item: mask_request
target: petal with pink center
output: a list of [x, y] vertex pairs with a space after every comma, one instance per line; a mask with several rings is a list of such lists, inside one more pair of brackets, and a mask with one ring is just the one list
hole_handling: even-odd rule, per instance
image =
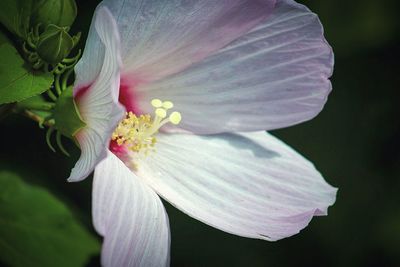
[[174, 134], [159, 134], [155, 153], [138, 162], [138, 170], [137, 175], [144, 179], [157, 193], [176, 207], [191, 216], [203, 222], [226, 232], [245, 237], [264, 239], [273, 241], [287, 237], [295, 234], [308, 225], [313, 216], [328, 214], [326, 209], [335, 202], [336, 189], [329, 185], [311, 163], [292, 149], [271, 135], [263, 132], [241, 134], [225, 134], [205, 136]]
[[101, 257], [102, 265], [106, 267], [111, 266], [169, 266], [170, 235], [168, 218], [163, 205], [160, 199], [154, 191], [144, 183], [124, 165], [125, 164], [110, 152], [107, 158], [98, 165], [95, 170], [93, 186], [93, 198], [92, 202], [93, 221], [96, 229], [104, 238]]
[[204, 58], [237, 38], [251, 29], [267, 17], [273, 9], [276, 0], [234, 0], [226, 1], [204, 0], [170, 0], [166, 1], [156, 0], [106, 0], [101, 2], [108, 7], [116, 18], [122, 40], [122, 53], [125, 68], [124, 72], [130, 73], [131, 78], [148, 81], [155, 80], [170, 74], [175, 73]]
[[176, 109], [182, 113], [183, 120], [180, 126], [184, 130], [201, 134], [210, 134], [224, 132], [270, 130], [290, 126], [311, 119], [321, 111], [331, 90], [330, 78], [333, 67], [333, 52], [323, 36], [323, 29], [318, 17], [304, 6], [289, 0], [279, 0], [272, 14], [266, 20], [251, 31], [201, 62], [194, 65], [182, 72], [164, 79], [155, 83], [139, 86], [136, 92], [141, 95], [139, 106], [146, 113], [152, 109], [149, 103], [153, 97], [173, 101]]
[[110, 12], [105, 7], [101, 7], [96, 10], [92, 25], [83, 56], [76, 67], [76, 83], [74, 89], [74, 97], [81, 115], [87, 126], [79, 131], [75, 136], [81, 148], [81, 155], [75, 166], [72, 170], [68, 181], [79, 181], [84, 179], [91, 173], [98, 162], [105, 158], [111, 134], [124, 115], [124, 110], [123, 106], [119, 104], [118, 100], [120, 77], [120, 69], [121, 63], [119, 45], [120, 44], [117, 26]]

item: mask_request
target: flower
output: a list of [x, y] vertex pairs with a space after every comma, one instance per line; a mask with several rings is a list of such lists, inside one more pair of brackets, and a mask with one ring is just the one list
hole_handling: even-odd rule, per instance
[[329, 185], [311, 163], [289, 147], [265, 131], [292, 125], [311, 119], [321, 111], [331, 89], [330, 78], [333, 65], [333, 53], [323, 36], [323, 30], [317, 16], [303, 6], [291, 0], [245, 0], [215, 1], [177, 0], [171, 1], [105, 0], [96, 9], [83, 56], [76, 68], [75, 99], [86, 125], [76, 136], [83, 152], [71, 173], [68, 181], [81, 181], [95, 169], [93, 185], [93, 221], [96, 229], [104, 238], [101, 257], [103, 266], [161, 266], [169, 264], [170, 235], [168, 217], [158, 195], [190, 216], [224, 231], [241, 236], [273, 241], [293, 235], [308, 225], [313, 216], [326, 215], [328, 207], [335, 203], [336, 189]]

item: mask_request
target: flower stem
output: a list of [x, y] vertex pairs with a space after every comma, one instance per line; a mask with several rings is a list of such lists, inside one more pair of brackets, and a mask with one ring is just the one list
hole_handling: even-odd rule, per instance
[[24, 115], [29, 118], [39, 123], [39, 125], [44, 125], [48, 127], [50, 127], [54, 125], [54, 122], [51, 120], [47, 120], [44, 118], [28, 110], [25, 110], [23, 114]]
[[46, 102], [21, 102], [17, 104], [18, 109], [23, 109], [41, 111], [51, 111], [55, 106], [55, 104], [54, 103]]
[[56, 101], [57, 101], [57, 98], [51, 90], [50, 88], [47, 92], [47, 93], [51, 100]]

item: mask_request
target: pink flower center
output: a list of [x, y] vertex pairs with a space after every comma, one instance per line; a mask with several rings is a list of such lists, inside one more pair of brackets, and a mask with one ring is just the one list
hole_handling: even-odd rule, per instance
[[[181, 115], [178, 111], [169, 112], [174, 106], [171, 101], [162, 101], [159, 99], [154, 99], [150, 102], [154, 109], [154, 115], [146, 114], [137, 115], [130, 111], [126, 113], [126, 117], [122, 120], [120, 122], [112, 134], [112, 141], [110, 145], [110, 150], [122, 160], [124, 161], [126, 165], [132, 169], [137, 169], [136, 159], [140, 157], [147, 156], [150, 152], [154, 152], [157, 140], [155, 136], [163, 125], [170, 123], [176, 125], [180, 123], [181, 119]], [[126, 160], [127, 157], [131, 159], [128, 163]]]
[[119, 102], [123, 105], [125, 106], [127, 112], [131, 112], [135, 114], [140, 114], [140, 111], [137, 103], [138, 101], [138, 95], [135, 91], [135, 89], [141, 82], [138, 80], [133, 79], [129, 78], [121, 77], [120, 83], [119, 98]]

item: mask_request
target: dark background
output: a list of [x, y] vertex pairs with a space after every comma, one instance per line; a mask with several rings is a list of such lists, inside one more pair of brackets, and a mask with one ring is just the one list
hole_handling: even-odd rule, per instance
[[[339, 188], [336, 204], [330, 208], [328, 216], [315, 218], [306, 229], [296, 236], [272, 243], [264, 241], [241, 238], [216, 230], [185, 215], [166, 204], [169, 215], [172, 235], [171, 266], [400, 266], [400, 121], [399, 117], [400, 91], [400, 21], [398, 15], [400, 4], [397, 0], [334, 0], [312, 1], [301, 1], [318, 14], [325, 28], [326, 37], [334, 49], [336, 58], [335, 71], [332, 78], [333, 90], [325, 108], [319, 116], [310, 122], [273, 132], [277, 136], [296, 149], [312, 161], [323, 174], [329, 183]], [[79, 154], [72, 144], [67, 145], [73, 156], [69, 159], [60, 154], [54, 154], [47, 148], [44, 137], [45, 131], [38, 128], [32, 121], [12, 115], [1, 122], [0, 141], [0, 164], [2, 168], [14, 170], [32, 183], [44, 186], [68, 204], [82, 222], [93, 232], [90, 215], [91, 179], [75, 184], [66, 183], [65, 179]], [[97, 1], [78, 0], [78, 17], [73, 29], [88, 29], [93, 11]], [[99, 263], [99, 257], [94, 257], [88, 265], [96, 267]]]

